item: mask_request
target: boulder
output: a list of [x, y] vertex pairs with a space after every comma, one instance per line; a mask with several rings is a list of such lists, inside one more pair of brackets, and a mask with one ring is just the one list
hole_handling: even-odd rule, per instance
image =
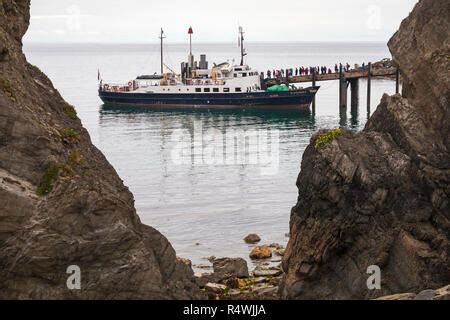
[[[284, 278], [280, 286], [281, 296], [286, 299], [370, 299], [402, 292], [419, 292], [428, 288], [436, 288], [450, 283], [450, 164], [450, 78], [446, 70], [450, 70], [450, 49], [448, 33], [450, 29], [450, 2], [446, 0], [420, 0], [389, 43], [394, 63], [399, 67], [404, 84], [402, 95], [384, 95], [380, 104], [361, 132], [356, 133], [343, 130], [328, 140], [326, 132], [315, 134], [305, 151], [297, 184], [299, 190], [298, 201], [291, 211], [290, 238], [283, 259]], [[374, 264], [381, 269], [381, 290], [370, 290], [367, 286], [368, 272]]]
[[214, 274], [223, 278], [231, 277], [244, 278], [249, 276], [248, 268], [247, 263], [244, 259], [240, 258], [222, 258], [214, 260], [213, 265]]
[[258, 277], [274, 277], [279, 276], [283, 273], [281, 269], [281, 268], [276, 267], [272, 267], [262, 266], [260, 265], [256, 267], [253, 272], [253, 276]]
[[[192, 270], [187, 264], [177, 261], [175, 251], [166, 238], [152, 227], [142, 224], [135, 210], [133, 196], [105, 157], [92, 143], [89, 135], [76, 115], [76, 109], [64, 101], [49, 79], [37, 68], [28, 63], [22, 51], [22, 37], [28, 28], [30, 15], [30, 0], [0, 0], [0, 204], [0, 299], [199, 299], [204, 297], [195, 282]], [[67, 285], [68, 276], [80, 274], [80, 290], [72, 290]]]
[[247, 235], [244, 239], [245, 242], [249, 244], [253, 244], [257, 243], [261, 241], [261, 238], [256, 234], [251, 234]]
[[216, 294], [220, 294], [224, 292], [227, 288], [227, 286], [225, 285], [220, 284], [216, 283], [207, 283], [205, 286], [205, 290]]
[[272, 252], [268, 246], [255, 246], [257, 247], [253, 248], [249, 255], [250, 258], [253, 259], [257, 260], [260, 259], [266, 259], [272, 257]]
[[433, 298], [437, 295], [437, 291], [436, 290], [426, 289], [428, 290], [424, 290], [417, 294], [417, 296], [413, 299], [416, 300], [433, 300]]

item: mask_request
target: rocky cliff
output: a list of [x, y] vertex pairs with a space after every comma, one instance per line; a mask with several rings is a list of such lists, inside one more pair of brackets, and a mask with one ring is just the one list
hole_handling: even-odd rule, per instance
[[[389, 45], [395, 64], [399, 66], [404, 82], [403, 95], [385, 96], [362, 132], [352, 133], [344, 131], [320, 132], [314, 136], [303, 157], [301, 171], [297, 183], [299, 191], [298, 202], [292, 210], [290, 224], [291, 236], [282, 265], [286, 273], [280, 290], [283, 298], [314, 299], [351, 299], [372, 298], [400, 292], [418, 292], [423, 289], [441, 287], [450, 283], [450, 178], [449, 113], [450, 25], [450, 2], [446, 0], [421, 0], [390, 41]], [[381, 270], [381, 289], [369, 290], [366, 284], [368, 278], [367, 267], [377, 265]]]
[[[0, 298], [44, 299], [75, 298], [106, 299], [132, 298], [139, 299], [178, 299], [200, 298], [199, 290], [194, 283], [192, 270], [184, 264], [177, 262], [174, 250], [166, 238], [153, 228], [143, 225], [136, 214], [133, 197], [101, 152], [94, 147], [87, 132], [82, 126], [73, 107], [64, 101], [47, 77], [35, 67], [27, 63], [22, 51], [21, 39], [28, 27], [30, 0], [0, 0], [0, 244]], [[69, 290], [66, 284], [69, 274], [65, 273], [70, 265], [79, 266], [81, 273], [81, 290]]]

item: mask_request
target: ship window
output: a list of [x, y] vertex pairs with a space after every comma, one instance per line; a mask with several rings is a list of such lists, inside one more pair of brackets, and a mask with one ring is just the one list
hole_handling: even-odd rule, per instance
[[238, 71], [242, 71], [242, 68], [236, 68], [233, 70]]
[[235, 92], [242, 92], [242, 89], [240, 88], [235, 88]]
[[223, 88], [223, 92], [230, 92], [230, 88]]
[[196, 88], [195, 91], [197, 92], [201, 92], [201, 88]]
[[210, 92], [210, 88], [204, 88], [204, 92]]
[[219, 88], [213, 88], [213, 92], [219, 92]]
[[237, 74], [235, 72], [234, 75], [235, 79], [237, 76]]
[[242, 75], [243, 77], [247, 77], [247, 73], [243, 73]]

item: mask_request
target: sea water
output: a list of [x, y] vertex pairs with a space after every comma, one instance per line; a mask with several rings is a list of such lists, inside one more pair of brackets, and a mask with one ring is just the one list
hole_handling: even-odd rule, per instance
[[[383, 93], [395, 93], [395, 82], [388, 80], [373, 80], [371, 109], [366, 108], [366, 80], [360, 80], [360, 107], [351, 113], [349, 92], [349, 105], [347, 113], [340, 113], [338, 105], [338, 81], [318, 82], [321, 87], [317, 95], [316, 112], [292, 112], [288, 113], [235, 111], [209, 112], [182, 111], [168, 112], [117, 109], [104, 107], [97, 93], [97, 70], [105, 82], [125, 83], [141, 74], [152, 74], [159, 71], [159, 46], [155, 44], [51, 44], [25, 43], [24, 48], [28, 60], [48, 75], [64, 98], [75, 107], [94, 144], [104, 153], [135, 197], [137, 211], [143, 223], [154, 226], [168, 238], [180, 256], [191, 259], [195, 266], [209, 264], [204, 257], [242, 257], [247, 259], [251, 246], [244, 243], [243, 238], [250, 233], [257, 233], [262, 239], [261, 244], [277, 243], [285, 245], [288, 239], [290, 210], [297, 200], [296, 180], [300, 170], [302, 155], [313, 133], [322, 128], [346, 127], [352, 130], [362, 130], [369, 114], [375, 110]], [[362, 64], [391, 56], [384, 43], [248, 43], [246, 63], [264, 73], [268, 70], [325, 65], [334, 70], [334, 63]], [[239, 62], [239, 49], [236, 44], [216, 44], [194, 44], [194, 55], [206, 54], [210, 66], [223, 62]], [[187, 60], [188, 48], [186, 44], [166, 44], [165, 49], [165, 64], [178, 72], [181, 62]]]

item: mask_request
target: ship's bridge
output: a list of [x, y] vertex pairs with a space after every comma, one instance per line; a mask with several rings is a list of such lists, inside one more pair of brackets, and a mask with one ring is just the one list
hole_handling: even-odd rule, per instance
[[220, 69], [221, 74], [226, 78], [242, 78], [254, 76], [258, 76], [259, 72], [256, 70], [251, 69], [248, 65], [242, 65], [244, 66], [236, 65], [234, 66], [230, 66], [224, 67]]

